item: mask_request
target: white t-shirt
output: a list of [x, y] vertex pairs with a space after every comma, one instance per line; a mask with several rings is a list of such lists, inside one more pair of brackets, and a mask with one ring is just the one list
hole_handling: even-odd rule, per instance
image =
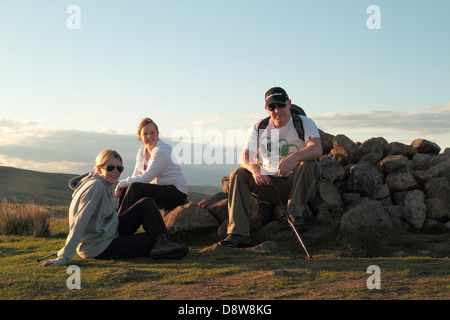
[[260, 130], [259, 139], [259, 151], [258, 148], [258, 126], [262, 120], [255, 123], [250, 129], [243, 150], [249, 150], [250, 156], [249, 163], [259, 164], [262, 170], [260, 173], [270, 175], [277, 175], [278, 167], [280, 160], [294, 152], [301, 150], [306, 147], [306, 143], [311, 139], [320, 137], [319, 131], [314, 121], [310, 118], [303, 116], [299, 116], [302, 120], [303, 124], [305, 141], [299, 138], [291, 116], [288, 123], [283, 127], [279, 128], [275, 128], [271, 118], [266, 129]]
[[137, 153], [135, 168], [133, 174], [129, 177], [120, 181], [118, 186], [125, 188], [134, 182], [151, 183], [162, 185], [173, 185], [182, 193], [188, 194], [188, 186], [180, 167], [172, 161], [172, 148], [160, 139], [159, 139], [152, 151], [148, 163], [145, 159], [146, 147], [142, 146]]

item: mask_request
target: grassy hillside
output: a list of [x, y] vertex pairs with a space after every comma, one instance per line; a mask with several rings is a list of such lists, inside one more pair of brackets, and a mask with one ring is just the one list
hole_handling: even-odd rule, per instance
[[[397, 252], [393, 256], [373, 257], [348, 256], [343, 241], [337, 240], [332, 229], [322, 230], [319, 234], [309, 231], [302, 236], [314, 258], [308, 260], [287, 224], [279, 224], [266, 227], [252, 234], [252, 249], [233, 249], [214, 245], [219, 240], [215, 232], [201, 234], [171, 233], [172, 240], [189, 245], [190, 253], [183, 260], [154, 260], [147, 258], [112, 260], [81, 259], [76, 253], [71, 264], [80, 267], [81, 288], [76, 290], [68, 289], [67, 284], [70, 279], [67, 266], [40, 268], [35, 259], [57, 251], [64, 246], [68, 230], [67, 218], [54, 218], [51, 235], [44, 237], [18, 236], [0, 236], [0, 300], [143, 300], [202, 300], [200, 305], [206, 305], [207, 301], [230, 303], [224, 300], [269, 300], [263, 303], [271, 305], [278, 300], [448, 300], [450, 296], [449, 239], [448, 234], [436, 235], [416, 234], [393, 234], [388, 244]], [[366, 270], [373, 265], [380, 267], [380, 289], [369, 288], [367, 282], [371, 274]], [[173, 313], [175, 318], [178, 308], [163, 310], [168, 315]], [[195, 302], [180, 301], [181, 306]], [[274, 309], [273, 315], [280, 312]]]
[[[26, 203], [33, 202], [37, 204], [56, 206], [69, 206], [72, 196], [72, 191], [68, 186], [68, 181], [76, 175], [70, 174], [48, 173], [0, 166], [0, 199], [5, 198], [9, 200], [14, 200], [20, 203]], [[218, 187], [198, 186], [189, 186], [189, 191], [188, 200], [196, 202], [206, 198], [215, 193], [220, 191]]]
[[75, 175], [69, 174], [46, 173], [9, 167], [0, 166], [0, 198], [6, 198], [10, 200], [15, 200], [20, 203], [26, 203], [33, 202], [38, 204], [53, 205], [51, 206], [69, 205], [72, 197], [72, 192], [68, 186], [68, 182]]

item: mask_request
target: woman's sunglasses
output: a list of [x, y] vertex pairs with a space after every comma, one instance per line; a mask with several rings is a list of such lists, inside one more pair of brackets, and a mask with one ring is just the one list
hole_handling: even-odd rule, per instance
[[108, 166], [104, 167], [109, 172], [113, 171], [116, 167], [117, 169], [120, 173], [123, 172], [124, 168], [124, 166], [120, 165], [106, 165]]
[[280, 109], [282, 109], [286, 107], [286, 105], [284, 104], [271, 104], [267, 106], [267, 109], [272, 112], [273, 110], [274, 112], [275, 108]]

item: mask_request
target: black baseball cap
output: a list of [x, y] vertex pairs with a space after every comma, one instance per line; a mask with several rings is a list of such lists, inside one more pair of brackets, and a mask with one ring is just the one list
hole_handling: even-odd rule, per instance
[[289, 100], [289, 96], [287, 94], [285, 90], [280, 87], [273, 87], [266, 92], [265, 97], [265, 106], [268, 106], [273, 103], [281, 104], [285, 104], [287, 99], [288, 100]]

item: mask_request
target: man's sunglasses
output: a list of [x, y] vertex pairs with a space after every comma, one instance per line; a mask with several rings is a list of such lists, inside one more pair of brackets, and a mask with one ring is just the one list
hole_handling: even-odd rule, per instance
[[106, 165], [108, 166], [104, 167], [109, 172], [113, 171], [116, 167], [117, 169], [120, 173], [123, 172], [124, 168], [124, 166], [120, 165]]
[[282, 109], [286, 107], [286, 105], [284, 104], [271, 104], [267, 106], [267, 109], [272, 112], [273, 110], [274, 112], [275, 108], [280, 109]]

